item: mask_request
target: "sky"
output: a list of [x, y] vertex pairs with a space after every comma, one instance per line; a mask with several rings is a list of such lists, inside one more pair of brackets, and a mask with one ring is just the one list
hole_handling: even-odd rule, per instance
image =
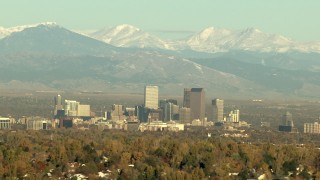
[[115, 1], [99, 0], [86, 1], [88, 0], [1, 0], [0, 5], [0, 26], [5, 27], [10, 27], [27, 24], [31, 24], [50, 21], [72, 30], [97, 30], [106, 27], [111, 27], [122, 24], [130, 24], [146, 31], [162, 34], [184, 34], [201, 31], [203, 29], [211, 26], [221, 28], [225, 28], [237, 30], [249, 28], [253, 27], [268, 33], [283, 35], [292, 39], [300, 41], [320, 41], [320, 0], [254, 0], [201, 0], [197, 1], [189, 0], [118, 0]]

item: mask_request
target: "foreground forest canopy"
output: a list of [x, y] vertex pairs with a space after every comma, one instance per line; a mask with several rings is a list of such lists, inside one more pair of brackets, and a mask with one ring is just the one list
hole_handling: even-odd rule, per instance
[[30, 179], [65, 178], [75, 177], [74, 174], [81, 174], [91, 179], [99, 179], [98, 173], [105, 173], [104, 179], [235, 179], [257, 178], [263, 176], [268, 179], [275, 178], [282, 178], [288, 176], [298, 179], [320, 178], [320, 151], [315, 144], [275, 144], [267, 142], [253, 143], [245, 143], [234, 139], [217, 136], [208, 137], [201, 131], [192, 133], [188, 132], [175, 133], [163, 132], [146, 133], [132, 132], [66, 129], [48, 131], [1, 131], [0, 156], [0, 170], [1, 178], [13, 177]]

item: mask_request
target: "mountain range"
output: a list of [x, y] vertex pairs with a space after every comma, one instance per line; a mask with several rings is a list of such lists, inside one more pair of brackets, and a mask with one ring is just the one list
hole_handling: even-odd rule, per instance
[[[276, 52], [280, 53], [287, 52], [301, 52], [308, 53], [313, 52], [320, 53], [320, 42], [298, 42], [286, 37], [280, 35], [265, 33], [255, 28], [249, 28], [241, 30], [233, 30], [221, 28], [209, 27], [202, 30], [186, 38], [175, 40], [162, 39], [150, 33], [128, 24], [123, 24], [118, 26], [109, 28], [105, 28], [89, 33], [80, 33], [82, 34], [117, 47], [149, 48], [156, 49], [162, 49], [179, 51], [188, 49], [189, 50], [211, 53], [226, 52], [236, 50], [250, 51], [267, 52]], [[53, 22], [46, 22], [37, 24], [20, 26], [9, 28], [0, 27], [0, 39], [5, 37], [15, 32], [20, 32], [26, 29], [40, 25], [49, 26], [58, 25]]]
[[316, 42], [300, 43], [280, 35], [266, 33], [254, 28], [249, 28], [242, 30], [232, 30], [220, 28], [209, 27], [200, 31], [189, 37], [177, 40], [164, 40], [140, 29], [130, 25], [123, 24], [112, 28], [105, 28], [89, 34], [88, 36], [119, 47], [128, 47], [151, 48], [157, 48], [171, 50], [181, 50], [188, 49], [201, 52], [215, 53], [218, 52], [226, 52], [234, 50], [254, 51], [265, 52], [279, 52], [279, 53], [292, 51], [307, 52], [320, 52], [320, 43]]
[[308, 43], [299, 43], [282, 36], [265, 33], [253, 28], [238, 31], [209, 27], [185, 39], [173, 40], [164, 40], [152, 34], [130, 25], [122, 25], [112, 28], [107, 28], [85, 35], [69, 30], [54, 23], [42, 23], [33, 25], [21, 26], [13, 28], [0, 28], [0, 89], [64, 90], [117, 92], [136, 93], [143, 93], [143, 85], [152, 84], [159, 85], [161, 94], [181, 95], [184, 87], [206, 87], [207, 94], [214, 97], [251, 98], [277, 98], [281, 97], [292, 98], [319, 98], [320, 82], [320, 46], [318, 42]]

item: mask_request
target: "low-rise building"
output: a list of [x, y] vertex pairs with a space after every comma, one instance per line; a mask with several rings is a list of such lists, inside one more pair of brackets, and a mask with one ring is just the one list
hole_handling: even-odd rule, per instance
[[112, 121], [101, 121], [96, 123], [96, 124], [98, 128], [98, 129], [102, 130], [109, 129], [126, 130], [128, 129], [128, 125], [126, 121], [125, 120], [121, 121], [122, 120], [116, 121], [110, 120]]
[[148, 131], [183, 131], [184, 129], [184, 124], [180, 124], [175, 122], [176, 121], [170, 121], [167, 123], [165, 123], [161, 121], [152, 121], [154, 122], [146, 123], [142, 123], [139, 125], [139, 129], [141, 132]]
[[11, 123], [10, 120], [11, 122], [10, 118], [0, 117], [0, 129], [11, 129]]
[[27, 129], [38, 130], [43, 130], [48, 129], [48, 120], [45, 119], [40, 117], [33, 117], [27, 120]]
[[304, 123], [304, 133], [306, 133], [319, 134], [320, 132], [320, 123], [316, 122], [312, 123]]

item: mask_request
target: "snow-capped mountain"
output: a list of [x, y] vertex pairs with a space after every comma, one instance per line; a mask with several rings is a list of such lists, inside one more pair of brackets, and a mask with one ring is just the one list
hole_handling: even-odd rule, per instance
[[105, 28], [93, 33], [89, 34], [89, 36], [102, 41], [118, 47], [129, 47], [150, 48], [170, 49], [174, 49], [167, 42], [151, 34], [141, 30], [140, 29], [130, 25], [124, 24], [111, 28]]
[[[29, 88], [33, 88], [33, 83], [37, 84], [36, 86], [48, 89], [54, 89], [58, 88], [76, 90], [96, 89], [122, 91], [137, 91], [146, 84], [154, 83], [164, 88], [164, 92], [179, 92], [184, 87], [202, 87], [215, 90], [211, 92], [221, 92], [225, 93], [230, 90], [237, 91], [240, 95], [252, 91], [253, 86], [261, 91], [261, 86], [256, 86], [251, 82], [228, 73], [221, 72], [198, 64], [182, 57], [177, 57], [170, 55], [162, 54], [160, 51], [147, 49], [130, 48], [118, 48], [92, 38], [75, 33], [57, 25], [53, 26], [40, 24], [38, 26], [26, 28], [19, 32], [14, 33], [0, 40], [0, 86], [7, 86], [12, 84], [11, 88], [22, 86]], [[8, 83], [3, 85], [4, 82]]]
[[[207, 28], [191, 37], [176, 42], [173, 47], [178, 51], [167, 51], [149, 48], [162, 48], [166, 50], [168, 42], [128, 25], [119, 26], [109, 31], [106, 41], [110, 43], [115, 42], [123, 42], [117, 46], [140, 47], [145, 47], [144, 49], [134, 48], [119, 48], [81, 34], [71, 31], [53, 23], [42, 23], [32, 26], [22, 26], [15, 31], [0, 40], [0, 81], [8, 83], [0, 86], [5, 87], [11, 84], [13, 89], [29, 86], [33, 88], [34, 84], [52, 89], [86, 90], [88, 88], [110, 90], [116, 92], [126, 91], [137, 92], [146, 84], [157, 84], [168, 92], [178, 92], [184, 87], [202, 87], [210, 89], [210, 93], [228, 96], [232, 95], [244, 97], [261, 96], [267, 97], [276, 95], [280, 97], [287, 95], [294, 97], [298, 96], [318, 98], [320, 89], [320, 70], [319, 53], [303, 53], [307, 52], [317, 52], [320, 43], [298, 43], [281, 36], [267, 34], [252, 28], [240, 31], [216, 28]], [[162, 46], [153, 46], [159, 42], [163, 43]], [[202, 53], [207, 52], [216, 52], [227, 51], [222, 53]], [[138, 46], [139, 43], [146, 46]], [[199, 51], [190, 51], [190, 49]]]
[[278, 35], [265, 33], [257, 29], [253, 28], [249, 28], [241, 31], [224, 29], [220, 28], [209, 27], [203, 30], [189, 38], [186, 42], [190, 49], [198, 51], [209, 52], [226, 52], [230, 50], [245, 50], [249, 51], [272, 52], [285, 52], [291, 50], [295, 47], [295, 42], [285, 37]]
[[212, 53], [221, 52], [227, 52], [233, 50], [255, 51], [262, 52], [287, 52], [291, 51], [306, 52], [320, 52], [320, 43], [316, 42], [300, 43], [280, 35], [266, 33], [254, 28], [249, 28], [242, 30], [233, 30], [221, 28], [209, 27], [187, 38], [178, 40], [165, 40], [158, 37], [133, 26], [125, 24], [110, 28], [106, 28], [90, 34], [88, 36], [119, 47], [157, 48], [171, 50], [181, 50], [190, 49], [196, 51]]
[[[226, 52], [234, 50], [266, 52], [276, 52], [280, 53], [287, 52], [320, 52], [320, 42], [297, 42], [283, 36], [279, 35], [266, 33], [254, 28], [249, 28], [242, 30], [233, 30], [222, 28], [208, 27], [190, 37], [178, 40], [165, 40], [131, 25], [125, 24], [110, 28], [105, 28], [86, 35], [90, 37], [118, 47], [149, 48], [171, 50], [184, 50], [188, 49], [201, 52], [213, 53], [220, 52]], [[59, 26], [54, 22], [46, 22], [42, 23], [12, 27], [8, 28], [0, 27], [0, 40], [10, 35], [15, 32], [20, 32], [26, 29], [43, 25], [49, 27]]]
[[111, 53], [116, 47], [110, 45], [89, 37], [81, 35], [77, 33], [64, 28], [60, 26], [55, 23], [40, 23], [40, 24], [25, 26], [20, 26], [15, 29], [11, 28], [11, 34], [1, 39], [0, 40], [0, 53], [4, 54], [21, 53], [27, 53], [50, 54], [65, 54], [80, 55], [87, 54], [102, 55], [107, 53]]
[[25, 29], [33, 27], [36, 27], [40, 25], [51, 26], [57, 26], [57, 23], [55, 22], [43, 22], [41, 23], [26, 25], [17, 26], [8, 28], [0, 27], [0, 39], [1, 39], [8, 36], [13, 33], [16, 32], [20, 32], [24, 30]]
[[230, 48], [230, 41], [234, 38], [232, 34], [233, 32], [229, 30], [223, 29], [219, 29], [211, 27], [205, 29], [185, 40], [186, 45], [192, 50], [208, 52], [215, 52], [228, 51], [226, 50]]
[[8, 30], [6, 28], [0, 27], [0, 39], [7, 36], [9, 34], [10, 34]]

